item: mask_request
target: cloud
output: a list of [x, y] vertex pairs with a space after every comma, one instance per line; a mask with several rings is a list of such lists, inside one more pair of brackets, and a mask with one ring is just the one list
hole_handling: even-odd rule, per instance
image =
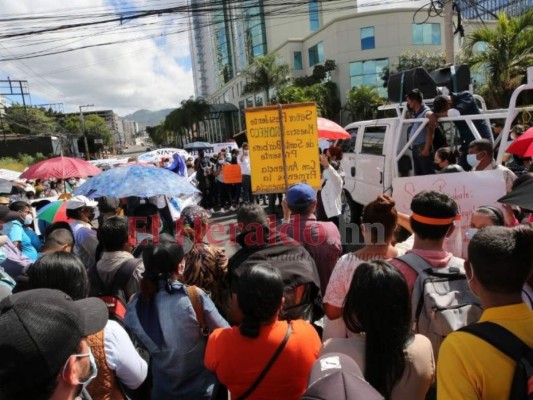
[[[52, 103], [63, 103], [66, 111], [76, 111], [79, 105], [94, 104], [94, 109], [112, 109], [121, 116], [142, 108], [154, 110], [179, 106], [180, 101], [193, 95], [194, 89], [189, 57], [188, 35], [184, 15], [169, 15], [138, 19], [121, 24], [117, 23], [22, 38], [0, 40], [0, 59], [45, 50], [54, 51], [104, 42], [128, 40], [158, 36], [152, 39], [121, 43], [19, 61], [9, 61], [0, 63], [0, 79], [10, 78], [28, 80], [31, 94]], [[96, 19], [96, 14], [111, 12], [116, 6], [101, 0], [86, 1], [82, 0], [68, 0], [68, 10], [62, 0], [18, 0], [14, 2], [4, 2], [2, 17], [17, 16], [45, 15], [55, 18], [49, 22], [26, 20], [18, 22], [0, 22], [0, 32], [6, 32], [18, 27], [37, 29], [49, 26], [57, 26], [59, 17], [72, 15], [58, 23], [67, 24]], [[151, 0], [131, 0], [126, 7], [123, 2], [116, 2], [123, 9], [149, 9], [158, 5]], [[163, 36], [178, 31], [182, 33]], [[12, 96], [13, 101], [19, 100]]]

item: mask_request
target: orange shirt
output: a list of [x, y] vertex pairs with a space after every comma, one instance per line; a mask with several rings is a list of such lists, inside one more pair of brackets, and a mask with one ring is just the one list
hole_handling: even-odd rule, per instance
[[[240, 334], [238, 327], [216, 329], [209, 338], [205, 354], [205, 364], [206, 368], [216, 373], [218, 379], [229, 389], [233, 398], [237, 398], [249, 389], [273, 355], [285, 336], [287, 329], [287, 321], [277, 321], [261, 328], [258, 338], [249, 338]], [[300, 399], [306, 388], [310, 371], [320, 352], [321, 342], [313, 326], [304, 320], [291, 321], [292, 333], [282, 352], [260, 384], [248, 398], [250, 400], [271, 399], [286, 400]]]

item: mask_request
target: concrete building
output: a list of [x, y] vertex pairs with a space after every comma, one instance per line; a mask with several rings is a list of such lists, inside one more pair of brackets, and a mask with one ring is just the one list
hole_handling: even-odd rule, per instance
[[[222, 9], [191, 18], [191, 50], [196, 96], [205, 98], [212, 105], [232, 104], [220, 115], [220, 120], [209, 121], [208, 125], [219, 129], [225, 129], [234, 133], [244, 130], [244, 108], [265, 105], [265, 93], [243, 96], [242, 92], [245, 82], [240, 73], [257, 56], [276, 51], [290, 67], [292, 77], [311, 75], [314, 66], [328, 59], [336, 61], [337, 69], [331, 73], [330, 79], [338, 85], [341, 100], [344, 105], [346, 92], [351, 88], [362, 84], [375, 86], [383, 92], [382, 81], [380, 75], [383, 69], [397, 64], [401, 53], [407, 50], [436, 52], [444, 50], [444, 22], [442, 17], [428, 17], [427, 10], [419, 10], [426, 2], [421, 1], [405, 2], [384, 2], [379, 4], [373, 0], [349, 1], [309, 1], [300, 5], [283, 5], [279, 3], [275, 6], [260, 0], [248, 0], [240, 2], [223, 3]], [[467, 32], [478, 25], [466, 21], [464, 25]], [[208, 0], [191, 0], [196, 4], [204, 4]]]

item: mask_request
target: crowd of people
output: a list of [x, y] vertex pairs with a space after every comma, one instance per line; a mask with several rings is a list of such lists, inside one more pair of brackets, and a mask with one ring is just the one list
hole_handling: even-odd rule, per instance
[[[151, 198], [69, 197], [65, 203], [67, 221], [35, 225], [30, 198], [8, 199], [0, 208], [0, 399], [229, 399], [395, 399], [521, 399], [528, 395], [527, 377], [531, 375], [533, 334], [533, 210], [519, 205], [483, 205], [472, 211], [467, 232], [459, 231], [461, 213], [456, 200], [442, 192], [426, 190], [413, 195], [409, 215], [398, 212], [394, 196], [383, 194], [364, 206], [357, 232], [364, 242], [354, 251], [343, 243], [341, 194], [343, 189], [342, 150], [332, 145], [320, 155], [322, 182], [319, 192], [303, 182], [289, 187], [285, 193], [266, 196], [268, 206], [252, 193], [248, 144], [239, 150], [223, 151], [211, 158], [200, 152], [196, 161], [176, 159], [171, 166], [184, 175], [195, 171], [203, 202], [180, 210], [179, 223], [174, 223], [165, 196]], [[533, 172], [515, 173], [495, 162], [492, 139], [469, 140], [458, 156], [446, 146], [436, 150], [427, 140], [412, 142], [415, 171], [459, 172], [469, 170], [503, 169], [507, 193], [531, 184]], [[229, 258], [224, 248], [209, 242], [213, 211], [236, 210], [236, 223], [230, 228], [240, 249]], [[467, 107], [468, 99], [455, 96], [435, 100], [433, 112], [424, 106], [418, 91], [407, 95], [409, 106], [417, 117], [443, 113], [452, 105]], [[223, 166], [240, 165], [242, 182], [226, 183]], [[457, 234], [468, 246], [457, 249], [450, 243]], [[268, 218], [278, 210], [280, 218]]]

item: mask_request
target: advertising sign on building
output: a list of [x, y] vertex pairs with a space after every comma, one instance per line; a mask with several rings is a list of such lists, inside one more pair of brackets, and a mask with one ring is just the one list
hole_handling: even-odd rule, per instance
[[321, 184], [317, 123], [317, 112], [315, 103], [297, 103], [246, 109], [246, 119], [247, 133], [250, 155], [252, 190], [255, 194], [266, 193], [278, 193], [285, 192], [289, 186], [298, 183], [306, 183], [318, 190]]

